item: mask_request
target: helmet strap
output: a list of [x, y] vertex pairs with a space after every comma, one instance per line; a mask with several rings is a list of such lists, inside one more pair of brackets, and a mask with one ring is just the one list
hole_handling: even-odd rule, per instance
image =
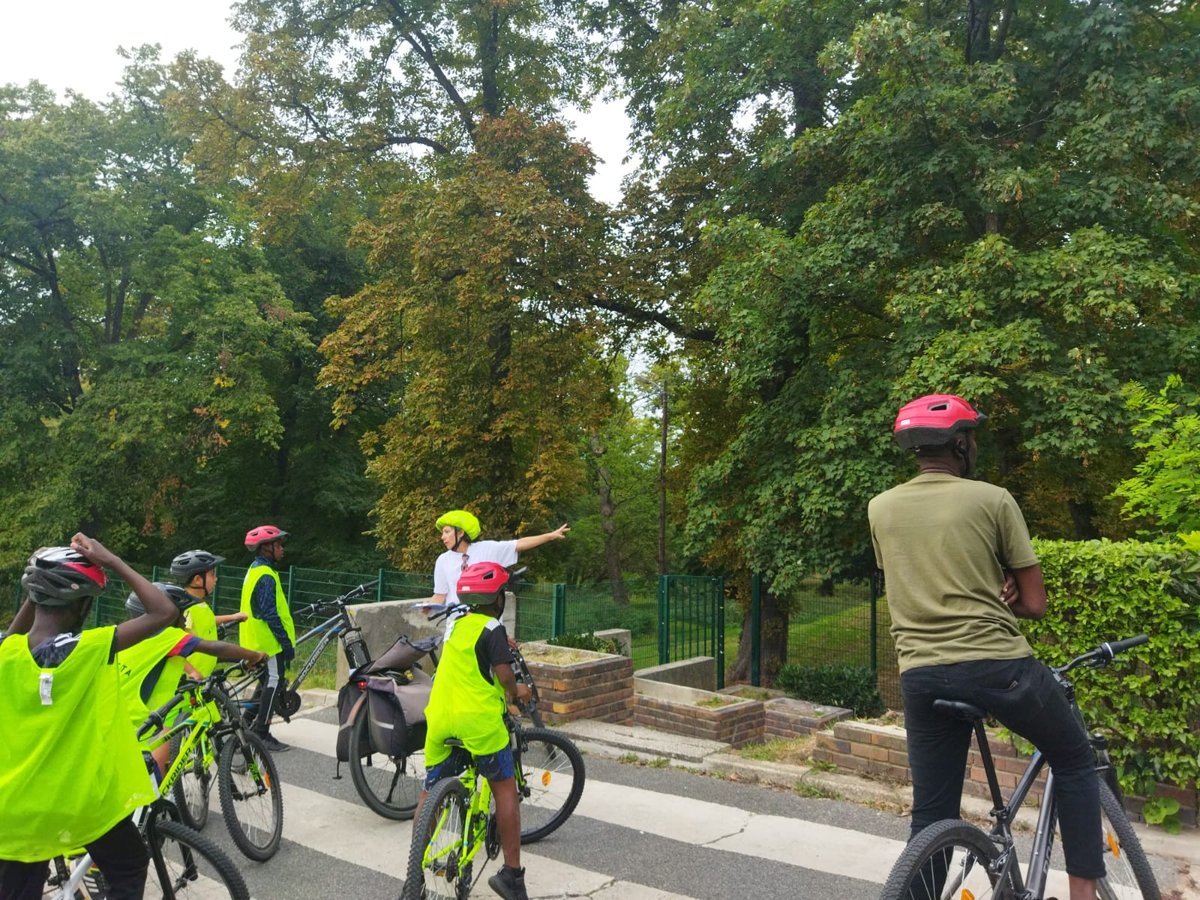
[[457, 537], [455, 543], [451, 549], [456, 552], [460, 552], [460, 546], [465, 542], [468, 548], [471, 542], [464, 529], [455, 527], [455, 533]]

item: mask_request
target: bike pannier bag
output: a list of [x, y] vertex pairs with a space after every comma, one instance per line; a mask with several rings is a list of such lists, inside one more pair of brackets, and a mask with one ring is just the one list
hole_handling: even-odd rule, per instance
[[411, 682], [399, 684], [390, 677], [373, 676], [367, 679], [367, 693], [370, 717], [369, 728], [372, 751], [395, 757], [403, 757], [423, 748], [426, 734], [425, 708], [428, 702], [432, 685], [430, 677], [418, 668], [413, 668]]
[[[338, 706], [339, 728], [336, 743], [336, 755], [339, 762], [348, 762], [350, 758], [350, 746], [355, 710], [361, 705], [360, 714], [365, 714], [366, 703], [365, 698], [366, 691], [358, 687], [357, 682], [349, 682], [340, 689], [338, 696]], [[370, 753], [369, 734], [363, 734], [358, 751], [358, 757], [362, 758]]]

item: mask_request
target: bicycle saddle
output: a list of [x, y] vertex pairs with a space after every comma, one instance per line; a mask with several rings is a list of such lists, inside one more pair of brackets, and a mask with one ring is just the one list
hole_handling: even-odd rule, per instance
[[972, 721], [988, 718], [985, 710], [977, 706], [963, 702], [946, 700], [935, 700], [933, 705], [935, 709], [963, 720]]

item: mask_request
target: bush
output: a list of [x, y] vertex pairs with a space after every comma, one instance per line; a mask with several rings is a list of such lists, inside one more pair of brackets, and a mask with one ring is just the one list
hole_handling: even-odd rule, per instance
[[546, 643], [557, 646], [620, 655], [621, 651], [616, 642], [610, 639], [599, 638], [593, 633], [585, 633], [565, 634], [549, 639]]
[[776, 686], [795, 698], [819, 704], [851, 709], [859, 717], [873, 717], [883, 713], [884, 705], [877, 688], [875, 675], [870, 668], [847, 665], [836, 665], [817, 667], [807, 667], [794, 664], [788, 664], [780, 668], [776, 678]]
[[1108, 669], [1074, 672], [1078, 700], [1090, 727], [1108, 734], [1110, 750], [1124, 790], [1144, 795], [1152, 792], [1155, 781], [1188, 788], [1200, 775], [1200, 591], [1200, 555], [1180, 545], [1131, 541], [1034, 541], [1047, 584], [1048, 613], [1041, 621], [1022, 623], [1037, 656], [1049, 665], [1058, 665], [1105, 642], [1146, 632], [1151, 641], [1121, 656]]

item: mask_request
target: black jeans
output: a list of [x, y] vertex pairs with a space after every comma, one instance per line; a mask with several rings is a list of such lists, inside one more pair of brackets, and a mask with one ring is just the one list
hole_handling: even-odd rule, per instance
[[[105, 895], [110, 900], [139, 900], [143, 897], [149, 861], [148, 852], [139, 832], [131, 818], [126, 818], [100, 837], [85, 846], [109, 887]], [[0, 900], [38, 900], [42, 898], [49, 872], [49, 862], [23, 862], [0, 860]]]
[[1080, 878], [1099, 878], [1104, 875], [1098, 785], [1094, 755], [1085, 732], [1064, 693], [1046, 666], [1031, 657], [1011, 660], [983, 660], [910, 669], [901, 676], [908, 750], [913, 786], [913, 809], [910, 839], [927, 826], [942, 819], [959, 817], [966, 762], [972, 736], [971, 724], [934, 709], [933, 701], [943, 699], [965, 702], [982, 707], [1005, 726], [1034, 744], [1044, 755], [1053, 772], [1067, 872]]

